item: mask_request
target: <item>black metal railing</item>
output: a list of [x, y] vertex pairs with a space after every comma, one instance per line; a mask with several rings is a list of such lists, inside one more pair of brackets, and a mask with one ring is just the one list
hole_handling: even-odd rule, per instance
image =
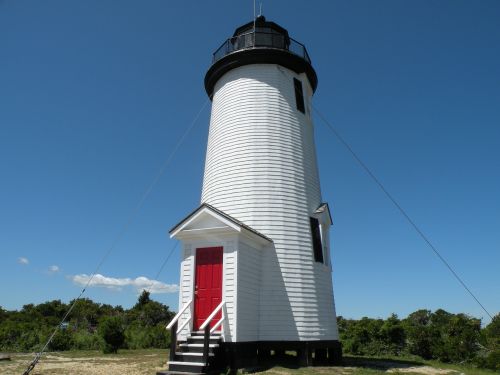
[[303, 58], [309, 63], [312, 63], [304, 45], [297, 41], [283, 34], [270, 32], [263, 32], [257, 30], [229, 38], [213, 53], [213, 63], [214, 63], [229, 54], [241, 50], [257, 48], [273, 48], [287, 51]]
[[174, 361], [176, 360], [177, 342], [177, 333], [178, 323], [177, 320], [171, 328], [170, 346], [169, 359], [170, 361]]

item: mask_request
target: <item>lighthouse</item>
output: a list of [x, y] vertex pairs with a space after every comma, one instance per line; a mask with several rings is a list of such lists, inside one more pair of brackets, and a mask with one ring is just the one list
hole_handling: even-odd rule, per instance
[[169, 371], [206, 372], [215, 366], [228, 365], [234, 368], [255, 364], [260, 358], [286, 351], [295, 351], [301, 364], [310, 366], [315, 361], [337, 362], [341, 356], [332, 285], [332, 260], [329, 235], [332, 219], [330, 209], [321, 194], [314, 138], [311, 101], [319, 81], [305, 46], [292, 38], [285, 28], [260, 16], [239, 28], [214, 52], [212, 64], [206, 74], [204, 84], [212, 106], [200, 206], [171, 229], [170, 236], [181, 241], [179, 312], [170, 324], [172, 342]]

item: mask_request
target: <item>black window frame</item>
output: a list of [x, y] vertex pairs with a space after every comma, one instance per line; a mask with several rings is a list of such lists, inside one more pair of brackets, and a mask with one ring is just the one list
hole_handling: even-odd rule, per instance
[[304, 99], [302, 82], [298, 79], [297, 78], [293, 78], [294, 82], [294, 89], [295, 93], [296, 103], [297, 110], [305, 114], [305, 103]]
[[315, 262], [324, 263], [323, 246], [321, 236], [319, 220], [316, 218], [310, 216], [310, 225], [312, 240], [313, 249], [314, 257]]

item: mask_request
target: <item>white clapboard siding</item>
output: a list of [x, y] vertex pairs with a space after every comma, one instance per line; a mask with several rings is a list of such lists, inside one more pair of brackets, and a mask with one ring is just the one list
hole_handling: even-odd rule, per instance
[[238, 248], [238, 292], [237, 299], [238, 303], [237, 320], [238, 324], [237, 339], [238, 342], [259, 341], [259, 313], [261, 282], [260, 284], [261, 274], [261, 250], [252, 246], [240, 240]]
[[[181, 267], [179, 299], [179, 310], [192, 299], [194, 305], [194, 301], [195, 267], [195, 256], [197, 248], [214, 247], [223, 246], [223, 252], [222, 299], [226, 302], [225, 307], [225, 313], [226, 319], [223, 324], [223, 332], [224, 340], [228, 342], [233, 342], [236, 338], [237, 327], [236, 322], [236, 307], [237, 301], [236, 299], [237, 277], [238, 236], [235, 232], [235, 234], [219, 241], [209, 240], [185, 241], [183, 248], [181, 262]], [[190, 324], [179, 333], [178, 340], [183, 342], [190, 333], [193, 324]], [[188, 309], [180, 319], [179, 326], [188, 318], [193, 311]]]
[[227, 319], [224, 324], [224, 338], [226, 342], [231, 342], [236, 341], [237, 330], [236, 319], [236, 306], [237, 302], [236, 298], [237, 278], [237, 260], [238, 256], [237, 247], [237, 239], [224, 242], [223, 249], [223, 299], [226, 303], [225, 308], [226, 317]]
[[[314, 141], [314, 131], [309, 109], [312, 91], [305, 74], [298, 75], [282, 66], [270, 64], [254, 64], [232, 69], [219, 79], [215, 87], [213, 100], [202, 195], [202, 202], [210, 204], [271, 238], [275, 248], [261, 252], [259, 315], [259, 340], [305, 340], [314, 339], [331, 340], [338, 339], [330, 269], [329, 264], [318, 264], [314, 262], [309, 220], [321, 202], [321, 196]], [[304, 115], [296, 109], [293, 77], [301, 79], [307, 111]], [[240, 338], [250, 337], [244, 327], [247, 323], [238, 318], [237, 330], [244, 329]], [[241, 248], [238, 272], [245, 272], [241, 254], [246, 252]], [[238, 293], [242, 291], [240, 283]]]
[[[193, 297], [193, 293], [194, 277], [193, 273], [194, 267], [194, 250], [190, 244], [184, 244], [181, 254], [181, 260], [180, 279], [181, 281], [179, 293], [179, 312]], [[189, 324], [178, 334], [178, 340], [184, 341], [190, 333], [191, 328], [191, 324]], [[185, 311], [180, 318], [179, 323], [179, 327], [185, 320], [190, 318], [193, 310], [192, 308]]]

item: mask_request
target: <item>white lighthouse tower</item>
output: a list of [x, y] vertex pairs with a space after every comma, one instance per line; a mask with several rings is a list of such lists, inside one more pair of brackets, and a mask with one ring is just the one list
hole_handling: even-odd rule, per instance
[[305, 47], [290, 37], [284, 28], [259, 16], [256, 20], [242, 26], [214, 53], [213, 62], [205, 77], [205, 88], [212, 101], [212, 108], [202, 193], [201, 205], [171, 230], [171, 236], [182, 241], [179, 313], [169, 326], [172, 330], [173, 346], [169, 370], [203, 372], [218, 358], [235, 368], [257, 361], [258, 356], [295, 350], [302, 364], [310, 364], [313, 352], [316, 361], [338, 362], [341, 355], [333, 296], [331, 255], [329, 241], [329, 229], [332, 223], [329, 207], [322, 199], [317, 165], [311, 109], [311, 99], [317, 85], [317, 77]]

